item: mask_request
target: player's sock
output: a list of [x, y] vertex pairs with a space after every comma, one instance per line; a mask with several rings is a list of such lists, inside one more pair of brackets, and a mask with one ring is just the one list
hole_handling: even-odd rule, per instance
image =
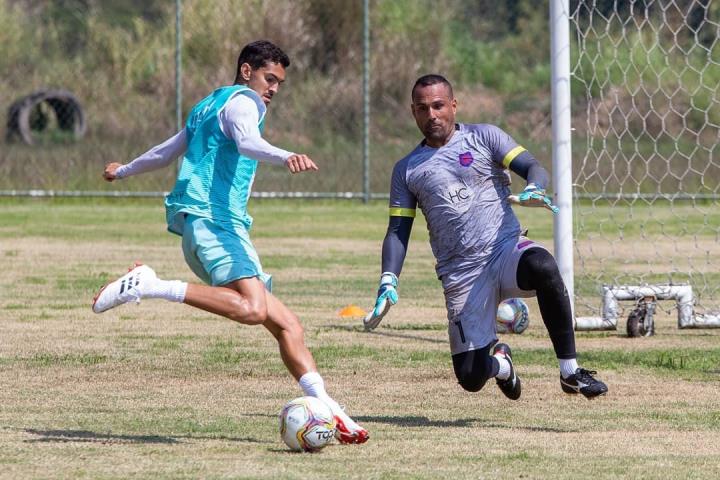
[[299, 380], [299, 384], [305, 395], [316, 397], [324, 401], [326, 396], [329, 398], [325, 390], [324, 381], [318, 372], [306, 372]]
[[559, 361], [561, 375], [563, 378], [567, 378], [574, 374], [579, 367], [576, 357], [572, 359], [558, 359]]
[[305, 395], [316, 397], [329, 405], [334, 413], [338, 410], [343, 410], [326, 392], [323, 379], [318, 372], [307, 372], [299, 379], [299, 384]]
[[361, 429], [361, 427], [349, 417], [338, 403], [327, 394], [324, 385], [324, 381], [318, 372], [307, 372], [299, 379], [299, 384], [305, 395], [316, 397], [326, 403], [331, 409], [334, 415], [341, 418], [347, 428], [351, 430]]
[[159, 298], [175, 302], [183, 302], [186, 294], [188, 283], [177, 280], [165, 280], [157, 279], [144, 287], [143, 289], [143, 298]]
[[507, 360], [502, 352], [493, 355], [497, 360], [499, 364], [499, 369], [498, 373], [495, 378], [502, 380], [506, 380], [510, 377], [511, 371], [511, 366], [508, 360]]
[[507, 378], [503, 379], [496, 375], [496, 383], [505, 396], [512, 400], [516, 400], [520, 398], [522, 389], [520, 379], [516, 374], [513, 366], [511, 349], [507, 344], [501, 343], [497, 343], [493, 348], [493, 355], [501, 366], [499, 372], [503, 372], [504, 368], [502, 365], [501, 358], [508, 364], [509, 372]]

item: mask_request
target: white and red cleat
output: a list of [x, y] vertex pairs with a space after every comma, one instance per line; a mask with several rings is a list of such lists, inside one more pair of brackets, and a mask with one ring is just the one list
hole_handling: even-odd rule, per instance
[[345, 422], [340, 416], [335, 415], [336, 425], [335, 437], [341, 444], [361, 444], [366, 442], [369, 438], [369, 432], [357, 424], [346, 416], [349, 421]]
[[155, 281], [157, 277], [153, 269], [140, 263], [135, 263], [135, 265], [129, 269], [128, 273], [102, 287], [93, 300], [92, 309], [95, 313], [101, 313], [122, 304], [132, 301], [138, 303], [142, 297], [143, 291], [149, 284]]

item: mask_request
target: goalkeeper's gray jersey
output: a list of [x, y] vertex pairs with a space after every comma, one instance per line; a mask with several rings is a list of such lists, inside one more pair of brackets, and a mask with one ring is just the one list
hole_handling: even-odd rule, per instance
[[524, 151], [509, 135], [496, 126], [485, 124], [459, 124], [449, 142], [440, 148], [432, 148], [422, 143], [394, 166], [391, 184], [390, 203], [391, 215], [412, 216], [417, 205], [421, 208], [427, 222], [432, 250], [437, 261], [436, 273], [441, 278], [449, 273], [461, 274], [466, 269], [478, 270], [516, 243], [520, 232], [520, 225], [506, 198], [510, 193], [509, 178], [505, 169], [518, 154]]

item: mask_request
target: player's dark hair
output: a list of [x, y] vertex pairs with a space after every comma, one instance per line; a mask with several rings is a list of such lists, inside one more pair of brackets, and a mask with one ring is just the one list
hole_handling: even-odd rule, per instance
[[242, 49], [239, 55], [237, 65], [236, 78], [240, 78], [240, 68], [242, 64], [247, 63], [254, 69], [262, 68], [269, 63], [276, 63], [281, 65], [286, 68], [290, 65], [289, 57], [277, 45], [265, 40], [260, 40], [248, 44]]
[[420, 77], [416, 81], [412, 89], [411, 94], [411, 98], [414, 98], [414, 93], [418, 87], [425, 87], [437, 84], [444, 84], [447, 88], [450, 94], [450, 98], [453, 98], [453, 91], [452, 87], [450, 83], [446, 78], [441, 75], [437, 74], [429, 74]]

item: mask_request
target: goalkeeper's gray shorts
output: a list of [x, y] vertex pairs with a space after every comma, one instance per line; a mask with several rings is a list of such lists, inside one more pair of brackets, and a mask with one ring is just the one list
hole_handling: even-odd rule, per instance
[[525, 251], [531, 248], [546, 248], [521, 235], [511, 249], [507, 248], [491, 262], [480, 267], [446, 275], [442, 278], [448, 317], [448, 331], [452, 355], [482, 348], [497, 340], [496, 329], [497, 306], [502, 300], [518, 297], [526, 298], [535, 296], [535, 291], [522, 290], [517, 286], [516, 273], [520, 258]]

